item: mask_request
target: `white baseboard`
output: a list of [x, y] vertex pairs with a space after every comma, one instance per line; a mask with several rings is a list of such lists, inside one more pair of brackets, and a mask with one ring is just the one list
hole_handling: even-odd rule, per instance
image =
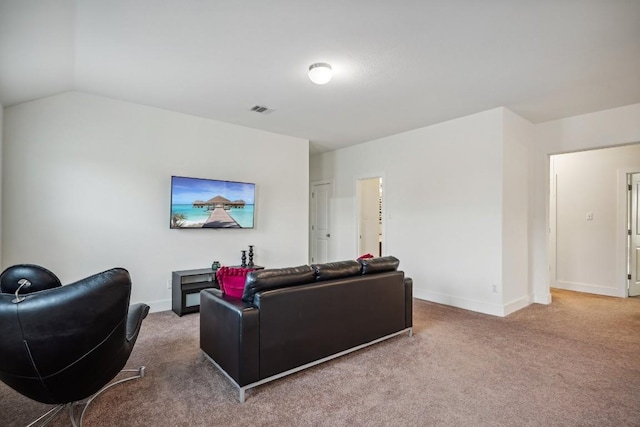
[[573, 282], [563, 281], [557, 280], [554, 288], [594, 294], [606, 296], [621, 297], [626, 297], [626, 295], [616, 288], [608, 287], [597, 285]]
[[508, 303], [504, 305], [504, 316], [506, 316], [517, 311], [526, 307], [532, 303], [532, 299], [528, 294], [522, 297]]
[[464, 309], [482, 313], [497, 316], [503, 316], [503, 309], [500, 305], [488, 303], [470, 299], [462, 298], [450, 295], [419, 290], [414, 287], [413, 292], [413, 296], [416, 298]]
[[503, 305], [491, 303], [444, 294], [422, 291], [414, 288], [413, 295], [416, 298], [437, 303], [451, 306], [490, 315], [502, 317], [506, 316], [531, 304], [531, 297], [527, 295]]
[[534, 294], [532, 300], [533, 303], [535, 303], [547, 305], [551, 304], [552, 300], [552, 297], [550, 292], [545, 293], [547, 294]]

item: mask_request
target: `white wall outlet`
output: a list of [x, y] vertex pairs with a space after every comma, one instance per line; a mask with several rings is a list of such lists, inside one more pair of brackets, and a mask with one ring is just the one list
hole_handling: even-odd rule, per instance
[[494, 283], [493, 285], [492, 283], [491, 288], [492, 293], [497, 293], [497, 287]]
[[589, 221], [593, 220], [593, 213], [591, 212], [587, 212], [586, 216], [586, 220], [590, 220]]
[[167, 279], [166, 282], [167, 289], [171, 289], [172, 287], [172, 279]]

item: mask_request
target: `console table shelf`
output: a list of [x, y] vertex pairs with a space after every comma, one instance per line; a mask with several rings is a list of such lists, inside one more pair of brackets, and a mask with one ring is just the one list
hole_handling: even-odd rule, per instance
[[190, 313], [198, 312], [200, 303], [200, 290], [208, 288], [219, 288], [214, 271], [210, 268], [177, 271], [172, 272], [172, 310], [179, 316]]

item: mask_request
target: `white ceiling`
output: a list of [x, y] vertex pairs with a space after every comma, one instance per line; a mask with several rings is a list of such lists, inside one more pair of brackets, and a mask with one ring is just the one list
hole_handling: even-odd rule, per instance
[[[536, 123], [640, 102], [640, 0], [382, 0], [226, 0], [0, 0], [0, 103], [5, 107], [66, 91], [75, 90], [309, 139], [313, 152], [326, 151], [437, 123], [502, 105]], [[335, 70], [333, 81], [323, 86], [312, 85], [307, 76], [308, 66], [315, 62], [330, 62]], [[256, 103], [278, 110], [264, 116], [248, 111]]]

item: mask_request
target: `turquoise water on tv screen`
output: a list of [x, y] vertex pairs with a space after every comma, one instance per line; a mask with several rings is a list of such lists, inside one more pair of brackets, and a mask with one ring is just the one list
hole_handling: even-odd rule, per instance
[[246, 228], [254, 227], [253, 226], [254, 205], [245, 205], [245, 208], [231, 208], [229, 212], [230, 216], [239, 223], [241, 227]]
[[[177, 214], [181, 214], [185, 215], [186, 219], [184, 227], [194, 227], [198, 224], [202, 225], [208, 218], [211, 212], [203, 208], [195, 208], [190, 204], [173, 204], [171, 210], [171, 215]], [[245, 208], [232, 208], [226, 212], [243, 228], [249, 228], [253, 227], [254, 205], [245, 205]]]

